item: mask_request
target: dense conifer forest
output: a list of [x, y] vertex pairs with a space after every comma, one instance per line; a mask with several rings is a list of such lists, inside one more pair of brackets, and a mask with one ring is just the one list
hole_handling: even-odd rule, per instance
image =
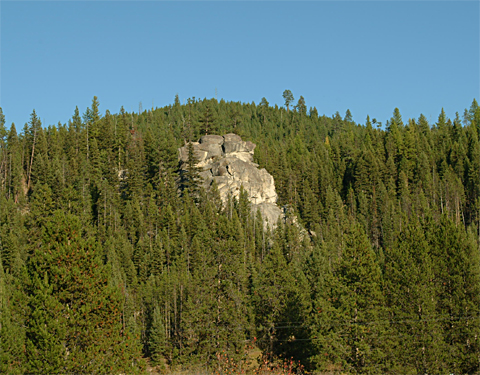
[[[143, 373], [148, 365], [162, 370], [203, 368], [222, 373], [246, 370], [252, 351], [261, 352], [263, 367], [287, 363], [290, 371], [324, 373], [479, 374], [480, 357], [480, 108], [475, 99], [469, 108], [449, 120], [442, 109], [435, 124], [422, 115], [415, 119], [404, 120], [397, 108], [385, 125], [367, 117], [364, 125], [353, 122], [351, 113], [319, 116], [316, 107], [308, 110], [303, 96], [296, 102], [287, 94], [286, 108], [270, 105], [264, 97], [259, 104], [190, 99], [182, 105], [177, 95], [173, 105], [135, 113], [102, 111], [97, 97], [82, 115], [77, 108], [68, 123], [45, 127], [34, 110], [24, 127], [7, 126], [0, 111], [0, 373], [16, 374], [25, 373]], [[252, 213], [244, 195], [223, 205], [215, 190], [201, 191], [194, 168], [180, 180], [177, 149], [205, 134], [235, 133], [257, 144], [254, 161], [274, 176], [280, 205], [288, 215], [274, 230], [264, 229], [260, 213]]]

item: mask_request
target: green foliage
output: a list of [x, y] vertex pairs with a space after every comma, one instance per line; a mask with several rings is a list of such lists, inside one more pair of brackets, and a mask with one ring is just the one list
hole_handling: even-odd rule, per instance
[[24, 348], [25, 338], [25, 319], [22, 315], [22, 310], [26, 308], [26, 299], [24, 294], [18, 289], [21, 285], [21, 281], [12, 277], [12, 275], [4, 271], [1, 261], [0, 264], [0, 373], [19, 374], [25, 372], [25, 352]]
[[405, 372], [428, 373], [435, 373], [442, 372], [442, 361], [446, 348], [443, 340], [440, 322], [436, 314], [437, 308], [437, 301], [431, 297], [437, 294], [439, 286], [435, 281], [435, 277], [430, 247], [424, 233], [421, 223], [417, 220], [413, 219], [401, 233], [392, 249], [387, 250], [385, 266], [385, 294], [389, 311], [389, 316], [399, 336], [395, 343], [398, 348], [398, 363], [404, 363]]
[[187, 146], [188, 153], [188, 157], [185, 166], [185, 170], [182, 171], [181, 180], [181, 189], [186, 190], [190, 195], [194, 197], [198, 194], [199, 190], [200, 176], [200, 171], [197, 166], [198, 160], [193, 147], [193, 145], [190, 141]]
[[[0, 116], [0, 373], [133, 373], [143, 371], [142, 356], [162, 366], [222, 368], [227, 358], [238, 364], [245, 361], [245, 344], [254, 341], [268, 363], [281, 363], [287, 357], [310, 371], [372, 373], [478, 373], [480, 295], [479, 246], [480, 208], [480, 110], [476, 99], [463, 115], [450, 121], [442, 109], [435, 124], [430, 124], [424, 115], [406, 121], [396, 107], [384, 131], [378, 120], [367, 117], [365, 125], [354, 123], [350, 111], [327, 118], [314, 108], [308, 112], [302, 95], [291, 113], [294, 98], [290, 90], [284, 90], [286, 111], [262, 98], [260, 105], [192, 98], [183, 106], [177, 96], [173, 105], [136, 113], [101, 113], [96, 96], [82, 118], [77, 108], [68, 124], [43, 127], [35, 110], [22, 132], [13, 123], [7, 132], [2, 111]], [[205, 134], [234, 132], [257, 144], [254, 161], [274, 176], [279, 204], [286, 212], [274, 231], [265, 228], [260, 213], [252, 213], [246, 191], [222, 203], [215, 184], [208, 193], [199, 188], [199, 170], [191, 144], [187, 162], [179, 169], [177, 149]]]
[[149, 338], [149, 350], [151, 354], [152, 361], [156, 364], [161, 363], [161, 361], [164, 357], [166, 353], [166, 344], [167, 340], [165, 327], [164, 318], [161, 313], [159, 306], [156, 306], [153, 311], [151, 330]]
[[307, 112], [307, 108], [305, 102], [305, 98], [304, 100], [303, 96], [300, 96], [300, 97], [295, 108], [298, 112], [302, 114], [306, 114]]
[[218, 129], [217, 116], [214, 107], [216, 101], [210, 100], [203, 100], [204, 107], [203, 112], [200, 116], [199, 122], [201, 125], [200, 134], [215, 134]]
[[285, 90], [282, 95], [285, 101], [285, 106], [287, 107], [287, 111], [288, 111], [289, 105], [293, 102], [294, 98], [292, 92], [289, 90]]
[[384, 307], [384, 299], [382, 293], [382, 280], [380, 268], [377, 262], [376, 257], [362, 228], [357, 224], [353, 224], [347, 236], [345, 247], [335, 272], [336, 283], [332, 298], [336, 316], [342, 321], [337, 329], [342, 341], [342, 350], [341, 354], [347, 368], [356, 373], [371, 373], [385, 371], [382, 367], [384, 354], [382, 345], [388, 329]]
[[27, 364], [29, 371], [37, 373], [138, 371], [139, 349], [133, 336], [122, 329], [121, 299], [118, 291], [108, 285], [106, 269], [100, 262], [98, 245], [85, 232], [81, 222], [77, 217], [55, 211], [51, 219], [41, 225], [41, 237], [34, 244], [33, 253], [27, 265], [30, 277], [27, 292], [29, 296], [29, 307], [26, 342]]
[[472, 373], [478, 369], [478, 363], [480, 324], [478, 317], [480, 313], [480, 271], [479, 267], [480, 257], [477, 244], [472, 236], [472, 231], [469, 236], [462, 228], [457, 227], [453, 221], [444, 214], [434, 230], [428, 232], [432, 249], [433, 265], [437, 290], [436, 298], [437, 302], [437, 313], [440, 318], [443, 334], [443, 338], [448, 348], [444, 355], [444, 367], [452, 372], [465, 373]]

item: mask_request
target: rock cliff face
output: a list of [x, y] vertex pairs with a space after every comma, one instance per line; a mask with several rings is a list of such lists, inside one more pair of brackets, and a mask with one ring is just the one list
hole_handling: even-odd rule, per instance
[[[207, 135], [200, 138], [199, 142], [194, 142], [193, 145], [203, 180], [203, 186], [208, 190], [215, 180], [222, 202], [226, 203], [229, 194], [238, 199], [242, 185], [255, 212], [259, 209], [265, 219], [271, 226], [275, 226], [279, 217], [282, 216], [282, 210], [276, 206], [277, 196], [273, 177], [263, 168], [258, 170], [258, 164], [253, 163], [253, 156], [256, 145], [251, 142], [242, 141], [240, 136], [233, 134], [227, 134], [223, 136], [215, 135]], [[186, 145], [179, 149], [179, 159], [182, 163], [188, 160], [188, 150]]]

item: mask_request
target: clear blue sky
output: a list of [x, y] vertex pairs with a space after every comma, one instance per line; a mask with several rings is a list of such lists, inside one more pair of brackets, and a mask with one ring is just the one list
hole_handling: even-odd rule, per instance
[[296, 101], [301, 94], [309, 107], [316, 106], [320, 114], [332, 115], [338, 110], [343, 116], [348, 107], [357, 122], [364, 123], [367, 114], [383, 122], [390, 118], [395, 107], [399, 108], [404, 120], [424, 114], [435, 122], [442, 107], [451, 118], [469, 106], [474, 98], [479, 99], [480, 83], [479, 39], [480, 10], [478, 1], [380, 1], [252, 2], [199, 2], [55, 1], [49, 2], [1, 1], [1, 42], [0, 101], [9, 127], [12, 122], [21, 130], [34, 108], [46, 125], [67, 122], [77, 105], [83, 114], [95, 94], [99, 98], [101, 111], [117, 113], [122, 105], [129, 111], [138, 111], [140, 101], [144, 109], [171, 104], [177, 92], [182, 102], [189, 97], [212, 98], [218, 90], [218, 99], [258, 103], [263, 96], [272, 104], [283, 105], [282, 93], [287, 88], [293, 92]]

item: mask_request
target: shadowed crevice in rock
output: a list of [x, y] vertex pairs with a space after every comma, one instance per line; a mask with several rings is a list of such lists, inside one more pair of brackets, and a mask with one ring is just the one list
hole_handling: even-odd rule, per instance
[[[245, 142], [237, 134], [227, 134], [223, 136], [215, 135], [205, 135], [197, 142], [192, 142], [198, 162], [197, 166], [202, 170], [200, 174], [203, 179], [203, 186], [208, 190], [215, 180], [222, 201], [226, 203], [229, 193], [232, 197], [239, 198], [241, 185], [245, 189], [254, 211], [259, 210], [266, 221], [274, 228], [280, 216], [283, 216], [282, 211], [276, 204], [277, 196], [273, 177], [263, 168], [259, 169], [257, 164], [253, 163], [253, 156], [256, 145], [249, 141]], [[179, 148], [179, 160], [185, 163], [188, 159], [188, 148], [184, 147]]]

